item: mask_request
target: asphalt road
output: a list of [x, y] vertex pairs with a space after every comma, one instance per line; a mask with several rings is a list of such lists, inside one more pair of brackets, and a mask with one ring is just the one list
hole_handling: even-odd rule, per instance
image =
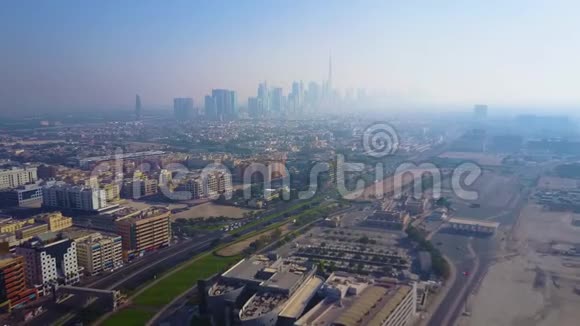
[[[105, 276], [101, 276], [97, 279], [92, 278], [84, 280], [79, 286], [101, 289], [116, 289], [126, 293], [134, 291], [165, 271], [190, 259], [199, 253], [209, 250], [217, 244], [218, 239], [223, 243], [234, 241], [237, 237], [225, 234], [219, 230], [205, 235], [180, 242], [141, 257], [126, 265], [122, 268]], [[35, 326], [41, 326], [53, 324], [57, 322], [67, 325], [76, 325], [80, 322], [91, 320], [88, 311], [92, 313], [99, 310], [99, 301], [94, 302], [86, 309], [84, 300], [77, 300], [73, 297], [61, 303], [47, 302], [43, 304], [45, 312], [27, 324]], [[283, 215], [271, 220], [261, 223], [239, 232], [238, 237], [250, 233], [287, 218]], [[295, 204], [296, 200], [291, 202], [281, 203], [264, 214], [271, 214], [280, 212]]]
[[[194, 291], [198, 291], [196, 287], [193, 287], [184, 297], [179, 300], [175, 302], [170, 306], [165, 309], [164, 313], [160, 315], [157, 319], [152, 322], [153, 326], [154, 325], [189, 326], [189, 320], [192, 315], [191, 310], [194, 308], [188, 304], [188, 298], [192, 295]], [[333, 215], [342, 214], [348, 211], [353, 210], [353, 208], [347, 208], [334, 212]]]
[[[154, 279], [157, 275], [174, 266], [189, 259], [193, 256], [210, 248], [213, 240], [220, 238], [221, 234], [213, 233], [197, 238], [191, 239], [151, 253], [128, 264], [122, 268], [96, 281], [81, 286], [89, 287], [99, 289], [120, 289], [125, 292], [134, 290], [144, 283]], [[28, 325], [47, 325], [69, 318], [67, 324], [73, 324], [78, 321], [82, 320], [83, 300], [77, 300], [73, 297], [61, 303], [57, 303], [51, 302], [44, 305], [46, 312], [31, 321]], [[98, 305], [98, 300], [92, 305]]]

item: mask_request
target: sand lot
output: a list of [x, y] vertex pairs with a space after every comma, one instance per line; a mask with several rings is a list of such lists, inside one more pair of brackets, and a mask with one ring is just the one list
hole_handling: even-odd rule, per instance
[[[482, 174], [471, 186], [463, 185], [462, 189], [456, 190], [452, 189], [450, 182], [444, 183], [444, 187], [441, 194], [444, 197], [451, 199], [456, 216], [471, 218], [475, 218], [488, 219], [492, 220], [497, 218], [500, 223], [507, 223], [501, 217], [506, 214], [509, 210], [514, 208], [520, 198], [520, 186], [515, 176], [503, 175], [484, 169]], [[473, 200], [466, 200], [462, 198], [463, 191], [471, 192], [474, 191], [477, 193], [477, 199]], [[477, 203], [482, 207], [474, 208], [469, 205], [473, 203]]]
[[210, 202], [192, 207], [185, 211], [174, 214], [173, 217], [174, 219], [181, 218], [191, 219], [207, 217], [213, 216], [215, 217], [220, 216], [224, 216], [230, 218], [242, 218], [244, 213], [253, 211], [255, 210], [243, 208], [231, 206], [224, 206], [215, 204]]
[[505, 247], [510, 249], [498, 253], [497, 262], [491, 266], [476, 294], [471, 297], [467, 310], [472, 312], [470, 317], [461, 321], [462, 325], [484, 326], [489, 325], [506, 325], [521, 326], [536, 325], [545, 326], [558, 325], [571, 326], [580, 324], [580, 296], [574, 292], [574, 288], [580, 285], [580, 257], [554, 254], [550, 246], [555, 243], [580, 243], [580, 227], [574, 227], [569, 223], [574, 213], [544, 211], [540, 205], [527, 204], [522, 211], [512, 239], [508, 240]]
[[165, 203], [155, 203], [136, 201], [124, 200], [123, 205], [132, 207], [138, 209], [145, 209], [153, 205], [157, 205], [165, 207], [171, 210], [178, 209], [183, 209], [187, 208], [187, 210], [172, 215], [173, 220], [180, 218], [191, 219], [215, 216], [213, 217], [221, 216], [225, 216], [229, 218], [242, 218], [244, 213], [254, 211], [260, 211], [250, 209], [231, 206], [226, 206], [218, 205], [212, 202], [205, 203], [188, 208], [188, 204], [174, 203], [169, 204]]
[[580, 296], [573, 292], [573, 287], [577, 282], [557, 277], [537, 269], [535, 263], [522, 257], [517, 257], [511, 260], [501, 262], [491, 267], [476, 297], [471, 303], [472, 315], [468, 324], [474, 326], [502, 325], [519, 326], [537, 325], [541, 326], [564, 325], [568, 326], [578, 325], [580, 301]]
[[520, 226], [516, 233], [519, 239], [526, 240], [533, 244], [539, 244], [554, 241], [569, 243], [580, 243], [580, 227], [574, 227], [572, 224], [572, 218], [580, 218], [580, 214], [576, 214], [569, 212], [560, 212], [544, 210], [541, 205], [529, 204], [524, 207], [522, 213], [525, 218], [521, 219]]

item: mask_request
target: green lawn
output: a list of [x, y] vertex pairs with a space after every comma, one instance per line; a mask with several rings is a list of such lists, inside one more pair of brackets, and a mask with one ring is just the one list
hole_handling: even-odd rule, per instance
[[106, 320], [104, 321], [103, 326], [141, 326], [146, 324], [156, 313], [152, 311], [146, 311], [136, 308], [127, 308], [119, 311], [114, 314]]
[[187, 263], [185, 267], [162, 279], [157, 283], [135, 297], [133, 301], [137, 305], [162, 307], [181, 294], [196, 285], [197, 280], [204, 279], [223, 270], [227, 267], [244, 258], [240, 256], [224, 257], [217, 256], [212, 253], [201, 254], [196, 260]]
[[268, 215], [260, 219], [247, 224], [235, 230], [233, 230], [228, 233], [233, 234], [234, 234], [254, 226], [268, 221], [278, 217], [284, 214], [286, 214], [296, 210], [310, 204], [315, 203], [316, 199], [312, 199], [305, 202], [301, 202], [294, 205], [280, 212]]
[[[227, 257], [218, 256], [214, 253], [220, 249], [231, 244], [222, 245], [210, 252], [203, 253], [193, 258], [188, 262], [171, 271], [161, 276], [162, 278], [156, 283], [132, 299], [135, 307], [129, 307], [121, 310], [115, 313], [104, 322], [104, 324], [113, 326], [120, 325], [124, 326], [139, 325], [144, 325], [159, 309], [168, 304], [175, 298], [195, 286], [198, 280], [207, 278], [214, 274], [222, 271], [242, 259], [242, 255]], [[294, 211], [306, 205], [312, 204], [316, 201], [314, 199], [309, 201], [296, 204], [281, 212], [269, 215], [255, 222], [248, 224], [243, 227], [249, 227]], [[287, 219], [241, 237], [236, 241], [240, 241], [279, 226], [287, 222]], [[306, 214], [319, 211], [322, 207], [315, 207], [294, 216], [301, 217]]]

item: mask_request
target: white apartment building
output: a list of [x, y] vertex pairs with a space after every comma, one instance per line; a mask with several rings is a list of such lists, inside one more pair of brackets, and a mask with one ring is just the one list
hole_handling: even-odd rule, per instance
[[29, 286], [37, 288], [41, 294], [46, 295], [59, 285], [63, 285], [75, 284], [79, 282], [79, 272], [77, 260], [77, 252], [75, 242], [67, 238], [49, 232], [38, 236], [27, 241], [15, 248], [15, 253], [24, 257], [26, 262], [26, 278]]
[[37, 168], [33, 167], [28, 167], [22, 168], [15, 167], [8, 169], [0, 169], [0, 189], [6, 189], [18, 187], [22, 185], [29, 184], [34, 182], [38, 180], [37, 173]]
[[59, 208], [85, 210], [98, 210], [107, 207], [107, 195], [105, 190], [92, 188], [81, 186], [73, 186], [61, 183], [50, 186], [45, 186], [43, 189], [43, 206]]

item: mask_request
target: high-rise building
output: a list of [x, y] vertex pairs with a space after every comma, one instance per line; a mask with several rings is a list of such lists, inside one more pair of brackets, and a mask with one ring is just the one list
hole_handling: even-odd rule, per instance
[[61, 182], [43, 187], [43, 206], [47, 207], [91, 211], [95, 211], [107, 207], [106, 193], [103, 189], [98, 189], [81, 186], [72, 186]]
[[294, 113], [300, 112], [302, 108], [304, 100], [303, 95], [302, 82], [299, 82], [301, 83], [295, 81], [292, 85], [292, 90], [290, 94], [288, 96], [288, 110]]
[[129, 215], [124, 218], [119, 218], [116, 223], [117, 234], [121, 235], [122, 239], [122, 245], [124, 253], [124, 257], [128, 259], [144, 251], [148, 251], [169, 245], [171, 238], [170, 218], [171, 212], [164, 208], [155, 207]]
[[174, 101], [174, 115], [177, 120], [188, 120], [192, 118], [194, 114], [194, 106], [193, 99], [191, 98], [175, 98]]
[[24, 257], [11, 254], [5, 254], [0, 257], [0, 310], [4, 312], [9, 312], [14, 308], [35, 300], [38, 295], [36, 289], [28, 287], [27, 284], [25, 275], [25, 262]]
[[106, 234], [95, 232], [74, 239], [77, 246], [77, 252], [78, 264], [83, 267], [85, 272], [92, 275], [102, 271], [106, 271], [121, 267], [123, 265], [122, 244], [122, 237], [114, 234]]
[[320, 89], [320, 85], [315, 82], [310, 82], [308, 86], [307, 97], [308, 106], [312, 108], [314, 108], [318, 106], [320, 102], [320, 96], [321, 98]]
[[333, 57], [329, 56], [328, 75], [327, 79], [322, 82], [322, 100], [327, 104], [331, 103], [333, 101], [335, 93], [332, 82], [332, 58]]
[[204, 104], [205, 108], [205, 115], [207, 119], [216, 120], [218, 116], [217, 111], [216, 102], [214, 97], [210, 95], [206, 95]]
[[258, 114], [261, 116], [269, 115], [270, 111], [270, 93], [266, 82], [264, 82], [259, 84], [258, 88], [257, 97]]
[[231, 120], [236, 118], [238, 114], [237, 109], [237, 96], [235, 91], [224, 89], [213, 89], [212, 92], [212, 97], [215, 104], [215, 108], [216, 114], [215, 119], [222, 120]]
[[42, 234], [23, 243], [15, 248], [15, 253], [24, 257], [26, 265], [26, 278], [29, 286], [37, 288], [41, 294], [45, 295], [50, 293], [60, 285], [67, 285], [79, 283], [79, 274], [77, 258], [76, 244], [71, 240], [65, 237], [50, 232]]
[[191, 198], [194, 199], [198, 199], [202, 197], [203, 195], [203, 183], [200, 177], [199, 176], [188, 179], [185, 183], [184, 182], [183, 188], [186, 192], [187, 191], [191, 193]]
[[271, 95], [271, 111], [277, 113], [282, 113], [283, 111], [284, 98], [283, 93], [283, 89], [278, 87], [274, 88], [273, 88], [270, 95]]
[[135, 115], [137, 120], [140, 120], [141, 118], [141, 109], [142, 111], [141, 104], [141, 99], [139, 95], [136, 95], [135, 108]]
[[33, 167], [27, 167], [21, 168], [17, 167], [13, 167], [9, 169], [0, 169], [0, 189], [14, 188], [37, 181], [37, 168]]

